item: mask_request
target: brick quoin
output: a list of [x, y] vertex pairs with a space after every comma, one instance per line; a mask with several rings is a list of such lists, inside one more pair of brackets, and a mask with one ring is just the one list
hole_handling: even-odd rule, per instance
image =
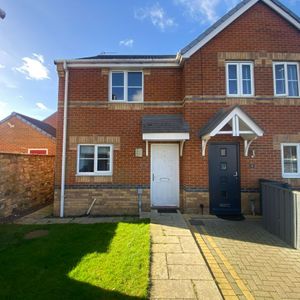
[[[81, 182], [76, 175], [76, 164], [77, 150], [71, 147], [69, 141], [70, 137], [91, 136], [116, 137], [120, 138], [120, 148], [114, 151], [114, 161], [113, 176], [100, 185], [125, 185], [134, 186], [141, 185], [150, 187], [150, 156], [145, 156], [146, 146], [142, 139], [141, 120], [144, 115], [161, 114], [182, 114], [190, 127], [190, 140], [185, 143], [182, 157], [180, 159], [180, 186], [201, 189], [205, 191], [194, 195], [192, 200], [181, 190], [181, 210], [189, 212], [199, 212], [199, 204], [204, 203], [206, 213], [208, 209], [208, 155], [201, 156], [201, 141], [198, 135], [199, 130], [222, 108], [237, 104], [256, 121], [264, 131], [264, 135], [252, 143], [250, 151], [255, 150], [255, 157], [244, 157], [243, 140], [238, 137], [220, 136], [212, 138], [209, 142], [220, 141], [234, 141], [240, 143], [240, 156], [241, 186], [242, 190], [252, 190], [258, 202], [259, 179], [264, 178], [283, 181], [281, 174], [281, 153], [275, 138], [279, 135], [297, 135], [300, 131], [300, 99], [279, 99], [274, 96], [272, 61], [284, 61], [289, 59], [279, 59], [280, 55], [300, 54], [300, 35], [298, 30], [265, 4], [259, 2], [252, 7], [183, 63], [180, 68], [144, 68], [144, 104], [123, 104], [134, 108], [114, 109], [114, 104], [108, 103], [109, 85], [109, 69], [95, 69], [73, 68], [69, 70], [68, 125], [66, 175], [66, 186], [86, 186], [88, 191], [91, 182]], [[249, 59], [230, 59], [254, 61], [255, 97], [247, 98], [227, 98], [225, 84], [225, 61], [221, 56], [240, 55], [246, 53], [250, 55]], [[56, 214], [58, 214], [61, 165], [63, 118], [64, 74], [59, 75], [56, 174]], [[84, 213], [92, 199], [78, 199], [70, 190], [70, 196], [66, 198], [67, 215]], [[135, 148], [143, 148], [143, 157], [135, 157]], [[295, 186], [300, 186], [300, 180], [289, 178], [288, 183]], [[249, 211], [247, 195], [242, 205], [244, 212]], [[89, 192], [81, 192], [81, 198], [85, 196]], [[116, 204], [116, 215], [119, 210]], [[104, 212], [98, 207], [100, 214]], [[172, 105], [165, 104], [172, 101]]]

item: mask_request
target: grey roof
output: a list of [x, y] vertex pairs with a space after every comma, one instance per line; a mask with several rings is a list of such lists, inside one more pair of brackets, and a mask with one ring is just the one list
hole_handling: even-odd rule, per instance
[[189, 132], [189, 126], [187, 122], [186, 122], [181, 114], [175, 115], [164, 114], [162, 115], [149, 115], [143, 116], [142, 121], [142, 133], [184, 133]]
[[56, 129], [50, 125], [48, 124], [33, 118], [27, 116], [19, 113], [13, 112], [11, 115], [1, 121], [0, 122], [2, 123], [6, 121], [12, 117], [15, 116], [24, 121], [28, 123], [32, 126], [40, 131], [41, 131], [54, 138], [56, 137]]
[[78, 58], [81, 59], [100, 59], [98, 60], [105, 59], [176, 59], [176, 55], [110, 55], [100, 54], [102, 55], [98, 55], [89, 57]]
[[207, 123], [207, 124], [200, 129], [199, 133], [199, 137], [202, 137], [208, 134], [216, 128], [235, 108], [238, 108], [246, 115], [256, 124], [256, 126], [262, 130], [260, 127], [250, 115], [244, 110], [243, 110], [241, 106], [237, 105], [234, 105], [232, 106], [220, 109]]
[[[228, 19], [240, 9], [244, 6], [249, 2], [252, 0], [244, 0], [239, 3], [232, 9], [228, 12], [211, 26], [185, 47], [181, 49], [180, 54], [184, 54], [187, 52], [202, 40], [214, 30], [218, 27]], [[280, 2], [276, 0], [269, 0], [278, 6], [293, 18], [299, 22], [300, 24], [300, 18], [294, 13], [290, 10], [284, 5]]]
[[[204, 127], [201, 128], [199, 132], [199, 136], [202, 137], [214, 130], [216, 126], [218, 126], [237, 106], [230, 106], [232, 107], [223, 108], [218, 111], [207, 123]], [[242, 110], [240, 106], [239, 108]]]
[[283, 4], [279, 1], [275, 0], [271, 0], [271, 2], [272, 2], [278, 6], [293, 18], [298, 22], [300, 23], [300, 17], [297, 15]]

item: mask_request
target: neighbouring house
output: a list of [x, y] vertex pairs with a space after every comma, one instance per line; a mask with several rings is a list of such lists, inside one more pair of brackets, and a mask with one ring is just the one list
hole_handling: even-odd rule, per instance
[[56, 129], [57, 127], [57, 112], [55, 112], [49, 116], [45, 119], [44, 118], [43, 122], [50, 125]]
[[80, 59], [56, 61], [59, 81], [57, 151], [54, 213], [61, 216], [82, 215], [91, 207], [91, 214], [100, 215], [133, 214], [138, 213], [138, 198], [142, 198], [142, 210], [147, 211], [152, 207], [178, 207], [182, 212], [222, 214], [249, 213], [253, 204], [258, 213], [260, 209], [259, 196], [259, 178], [284, 181], [294, 186], [300, 186], [300, 105], [299, 82], [300, 42], [300, 18], [276, 0], [246, 0], [241, 2], [218, 21], [175, 55], [102, 55]]
[[9, 116], [1, 121], [0, 122], [0, 152], [5, 153], [33, 154], [48, 155], [56, 155], [56, 120], [55, 122], [56, 115], [54, 114], [49, 117], [44, 121], [40, 121], [36, 119], [29, 117], [19, 113], [14, 112]]

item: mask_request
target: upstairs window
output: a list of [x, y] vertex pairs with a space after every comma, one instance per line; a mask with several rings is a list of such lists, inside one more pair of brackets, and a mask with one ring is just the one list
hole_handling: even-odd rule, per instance
[[296, 178], [300, 177], [299, 162], [299, 157], [300, 153], [299, 152], [300, 148], [300, 144], [290, 143], [286, 143], [288, 144], [282, 144], [281, 146], [282, 166], [282, 174], [283, 178]]
[[226, 65], [226, 78], [227, 96], [244, 96], [248, 97], [254, 95], [253, 65], [252, 62], [228, 62]]
[[273, 64], [274, 82], [274, 92], [275, 96], [280, 96], [299, 97], [299, 68], [297, 63], [283, 62], [277, 62]]
[[78, 145], [77, 171], [78, 175], [112, 175], [112, 145]]
[[117, 101], [134, 102], [143, 102], [143, 72], [139, 71], [112, 71], [110, 75], [110, 101], [114, 101], [119, 102]]

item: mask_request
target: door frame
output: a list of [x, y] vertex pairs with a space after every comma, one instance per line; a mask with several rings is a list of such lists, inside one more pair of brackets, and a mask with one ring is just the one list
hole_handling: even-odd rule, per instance
[[210, 145], [235, 145], [237, 150], [236, 152], [237, 154], [236, 160], [237, 164], [237, 171], [239, 175], [238, 178], [239, 196], [240, 210], [241, 208], [241, 182], [240, 163], [240, 143], [238, 142], [212, 142], [208, 143], [208, 163], [209, 189], [209, 210], [210, 214], [213, 214], [212, 209], [212, 200], [211, 185], [210, 166], [210, 161], [209, 152]]
[[[177, 143], [151, 143], [150, 148], [150, 207], [154, 207], [152, 208], [158, 207], [179, 208], [180, 206], [180, 151], [179, 144]], [[153, 201], [153, 184], [152, 177], [153, 171], [152, 173], [153, 167], [153, 159], [152, 152], [153, 146], [157, 146], [155, 145], [176, 145], [178, 148], [178, 201], [177, 206], [154, 206], [152, 205]]]

